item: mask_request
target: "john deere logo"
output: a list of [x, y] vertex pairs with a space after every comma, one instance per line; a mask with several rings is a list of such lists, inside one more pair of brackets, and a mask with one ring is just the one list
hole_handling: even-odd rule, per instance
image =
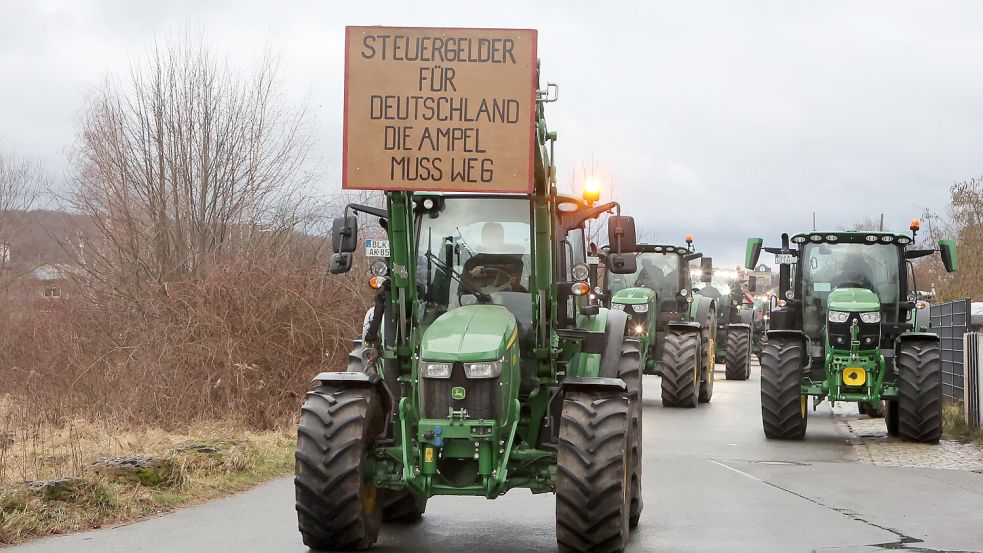
[[466, 396], [466, 392], [465, 388], [461, 387], [455, 387], [451, 389], [451, 398], [455, 400], [463, 400]]

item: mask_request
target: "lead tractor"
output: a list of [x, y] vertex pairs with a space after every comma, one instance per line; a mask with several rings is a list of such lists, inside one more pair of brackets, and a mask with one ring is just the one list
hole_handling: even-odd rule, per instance
[[[709, 294], [705, 296], [693, 291], [695, 270], [690, 263], [702, 258], [699, 280], [708, 284], [712, 278], [712, 260], [694, 249], [692, 236], [686, 235], [686, 246], [659, 244], [638, 244], [636, 250], [636, 270], [628, 275], [607, 271], [600, 296], [610, 303], [612, 309], [621, 311], [628, 315], [629, 335], [639, 338], [642, 345], [644, 373], [661, 375], [662, 401], [664, 406], [693, 408], [712, 399], [718, 325], [719, 300]], [[603, 260], [606, 247], [601, 250], [600, 256]]]
[[641, 514], [641, 360], [638, 339], [626, 332], [627, 314], [602, 307], [591, 300], [584, 234], [585, 222], [610, 211], [611, 272], [633, 273], [634, 223], [614, 202], [595, 206], [596, 197], [585, 199], [557, 193], [552, 152], [557, 133], [548, 130], [543, 112], [549, 89], [538, 93], [535, 108], [534, 192], [527, 194], [385, 192], [385, 209], [351, 203], [333, 227], [332, 273], [349, 271], [358, 243], [358, 212], [380, 219], [388, 240], [371, 244], [372, 253], [382, 256], [371, 263], [370, 285], [377, 290], [365, 334], [355, 342], [346, 371], [317, 374], [301, 411], [296, 458], [296, 507], [303, 541], [312, 548], [334, 550], [369, 547], [376, 541], [382, 521], [418, 521], [432, 496], [465, 495], [493, 499], [515, 488], [556, 493], [556, 538], [563, 552], [621, 552]]
[[755, 266], [762, 250], [775, 254], [780, 270], [779, 294], [770, 315], [766, 341], [761, 352], [761, 408], [764, 433], [770, 439], [801, 439], [805, 435], [808, 419], [808, 397], [813, 396], [813, 410], [821, 401], [858, 403], [860, 411], [875, 417], [883, 413], [889, 433], [908, 441], [934, 443], [942, 436], [942, 384], [939, 338], [925, 329], [918, 312], [925, 304], [918, 301], [912, 260], [939, 253], [946, 271], [953, 272], [958, 267], [955, 242], [940, 240], [937, 249], [923, 249], [913, 246], [919, 224], [917, 220], [911, 223], [911, 234], [860, 231], [806, 232], [790, 237], [783, 233], [780, 247], [763, 247], [761, 238], [748, 239], [746, 266]]

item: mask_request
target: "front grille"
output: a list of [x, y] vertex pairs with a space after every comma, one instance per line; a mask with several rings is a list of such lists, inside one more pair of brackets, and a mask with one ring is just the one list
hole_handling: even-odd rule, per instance
[[[498, 419], [501, 405], [501, 377], [486, 379], [469, 379], [464, 376], [463, 362], [454, 362], [450, 379], [437, 379], [421, 378], [421, 401], [424, 418], [447, 418], [451, 408], [456, 411], [467, 409], [469, 419]], [[454, 400], [451, 396], [451, 390], [456, 387], [464, 388], [466, 393], [464, 400]]]
[[851, 336], [851, 327], [855, 320], [859, 327], [859, 331], [858, 338], [860, 342], [860, 349], [871, 349], [879, 347], [880, 333], [880, 323], [864, 323], [860, 318], [859, 313], [851, 313], [847, 321], [842, 323], [827, 322], [829, 339], [831, 347], [838, 349], [846, 350], [850, 349]]

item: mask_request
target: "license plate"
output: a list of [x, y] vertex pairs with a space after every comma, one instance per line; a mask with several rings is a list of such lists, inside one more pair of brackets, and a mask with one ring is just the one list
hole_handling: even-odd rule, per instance
[[790, 265], [795, 264], [796, 260], [796, 256], [792, 254], [775, 254], [776, 264], [786, 264]]
[[365, 241], [366, 255], [370, 257], [390, 257], [390, 245], [389, 240], [372, 240], [370, 239]]

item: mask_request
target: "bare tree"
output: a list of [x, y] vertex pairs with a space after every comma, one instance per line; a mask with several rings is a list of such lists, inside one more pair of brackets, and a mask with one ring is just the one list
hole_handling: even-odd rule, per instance
[[0, 288], [5, 289], [9, 282], [12, 257], [11, 245], [16, 242], [17, 226], [11, 224], [11, 219], [20, 212], [27, 211], [33, 207], [42, 191], [47, 185], [47, 176], [41, 163], [19, 156], [12, 150], [0, 145]]
[[132, 62], [128, 75], [107, 78], [91, 97], [83, 111], [73, 161], [73, 179], [68, 204], [94, 220], [100, 234], [97, 243], [88, 244], [84, 252], [85, 267], [96, 281], [124, 296], [142, 295], [171, 283], [200, 279], [217, 259], [256, 251], [261, 245], [274, 254], [285, 247], [294, 228], [310, 216], [306, 193], [309, 177], [305, 169], [311, 142], [307, 134], [306, 107], [288, 108], [279, 89], [276, 58], [267, 51], [248, 75], [240, 74], [212, 53], [201, 37], [185, 33], [155, 46], [144, 56]]

